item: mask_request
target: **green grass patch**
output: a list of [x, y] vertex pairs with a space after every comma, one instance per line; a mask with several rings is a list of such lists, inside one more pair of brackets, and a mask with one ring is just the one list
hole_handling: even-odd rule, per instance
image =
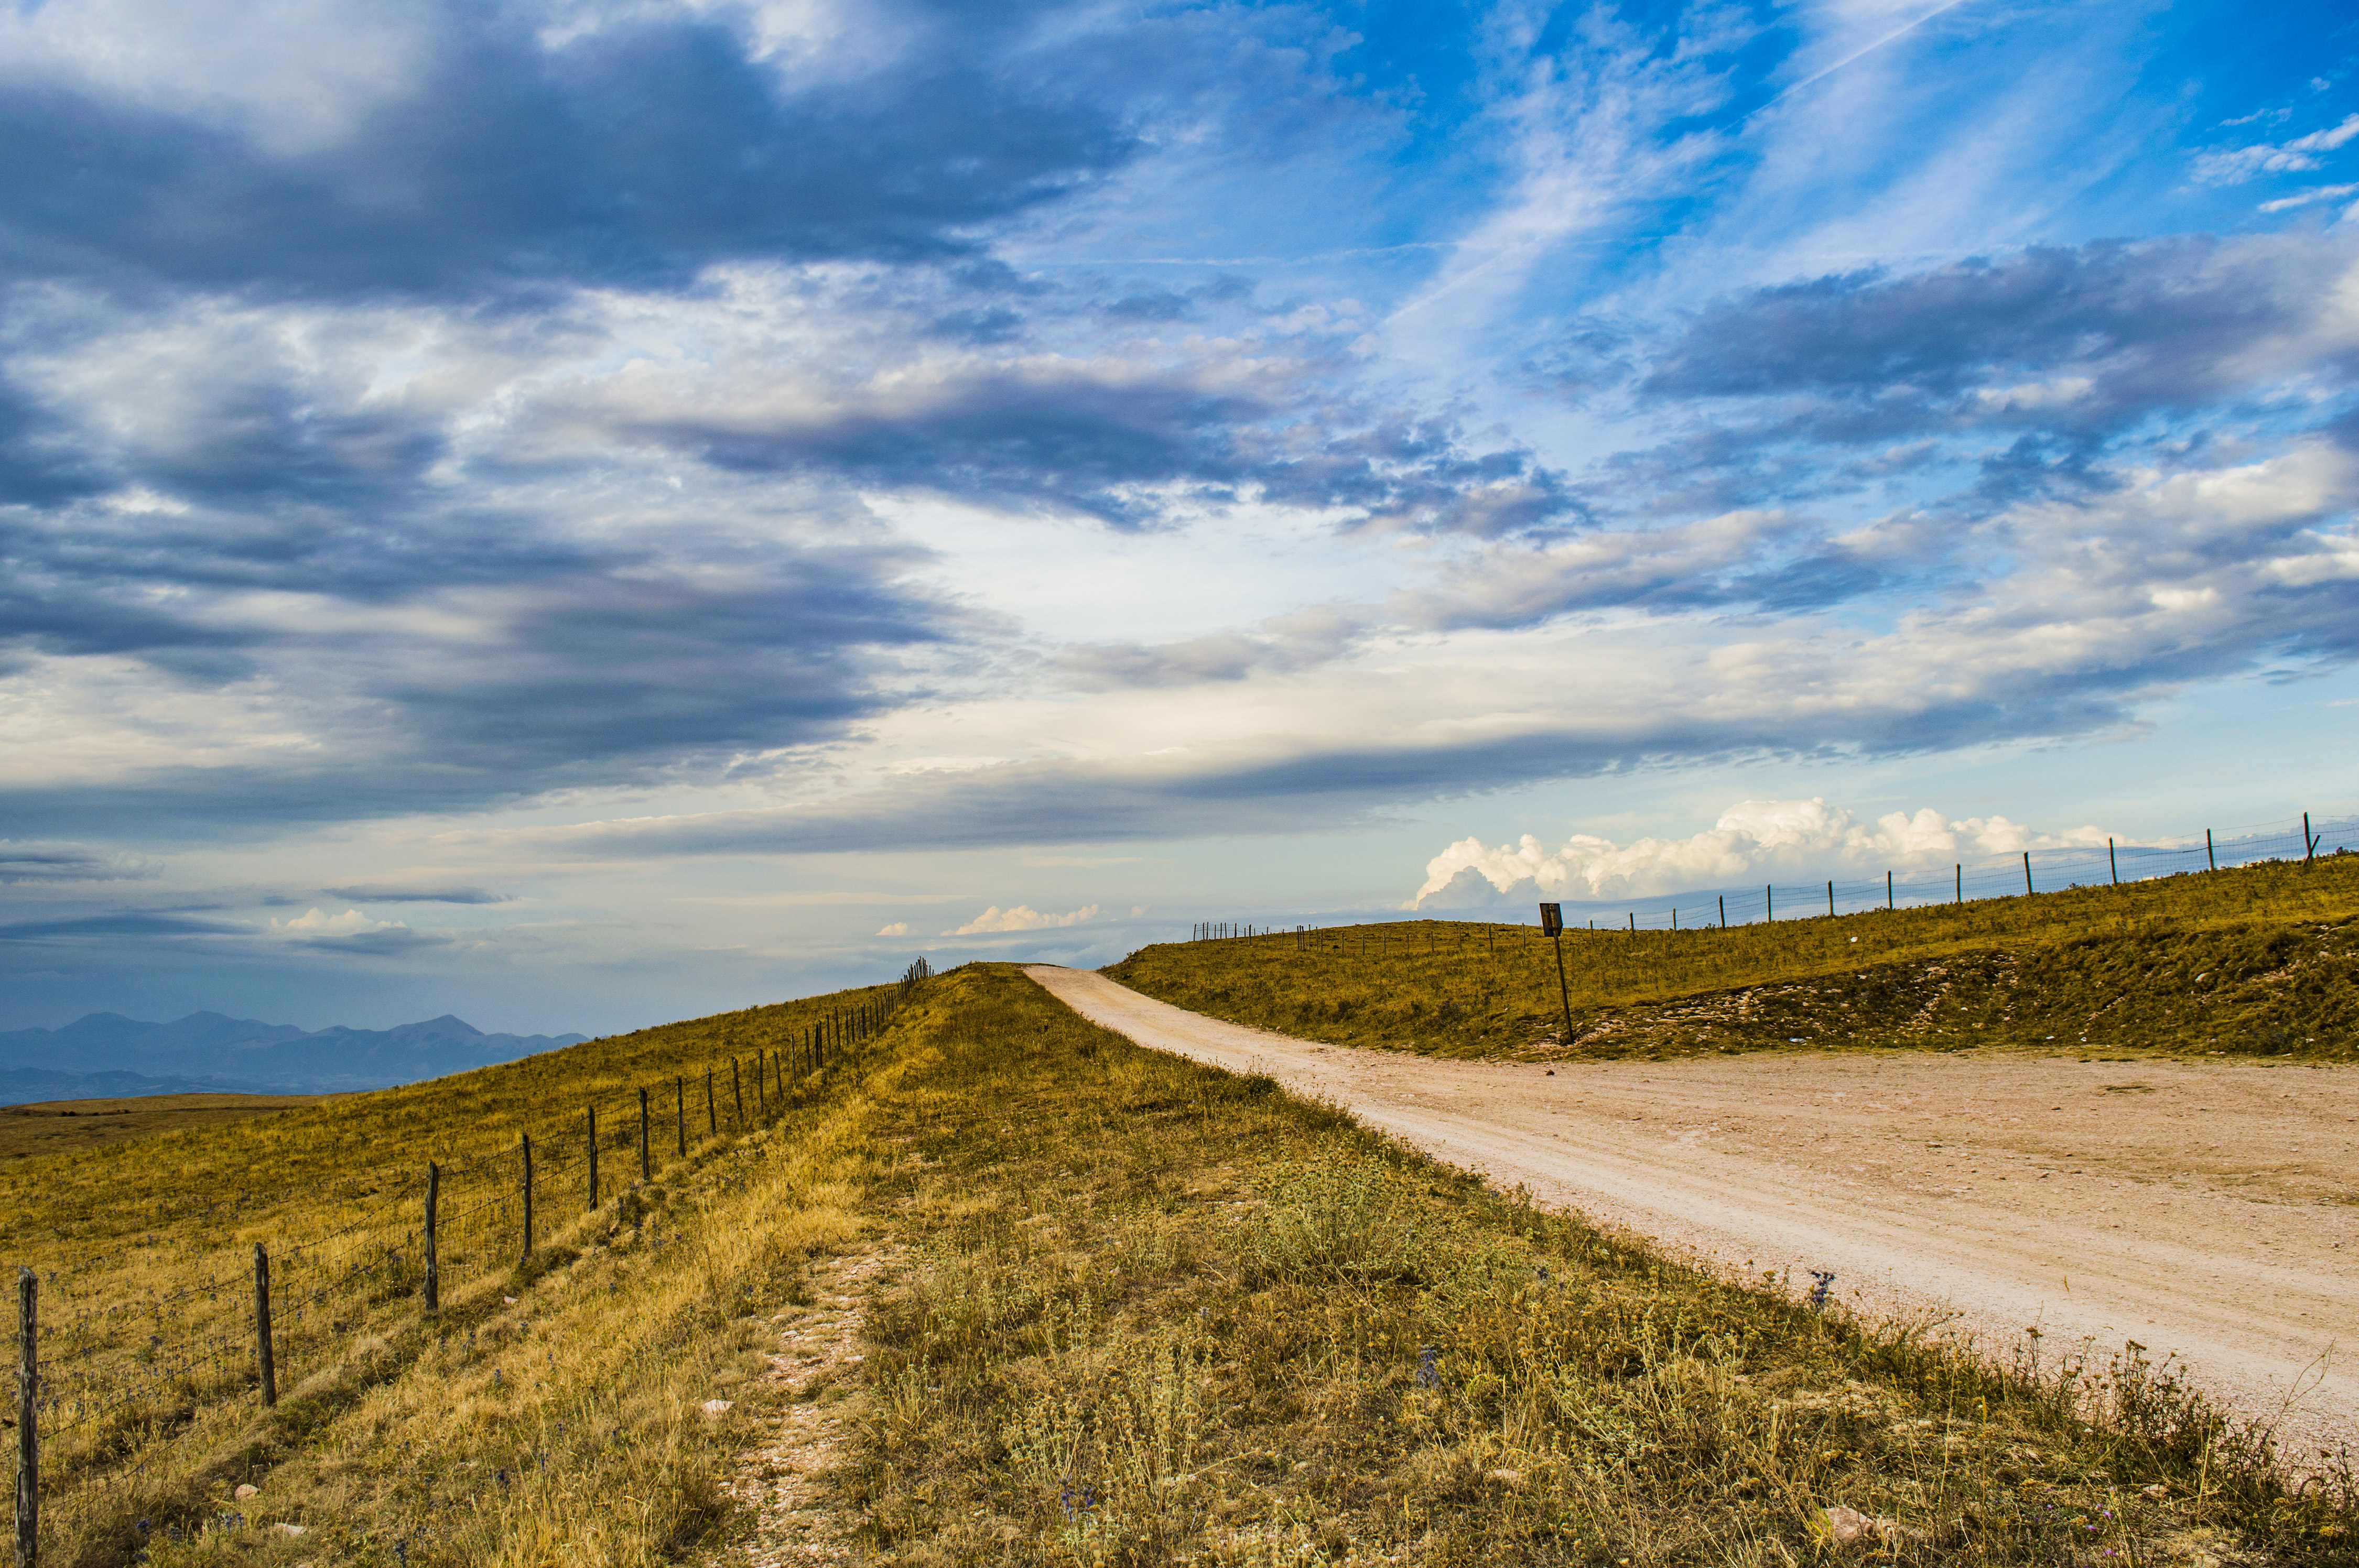
[[1644, 1056], [1808, 1046], [1959, 1049], [1993, 1046], [2353, 1059], [2359, 1046], [2359, 855], [2334, 855], [2308, 867], [2288, 862], [2006, 899], [1683, 932], [1568, 931], [1561, 946], [1572, 1021], [1568, 1041], [1555, 953], [1535, 927], [1427, 921], [1148, 946], [1105, 971], [1143, 992], [1198, 1011], [1322, 1041], [1457, 1056]]

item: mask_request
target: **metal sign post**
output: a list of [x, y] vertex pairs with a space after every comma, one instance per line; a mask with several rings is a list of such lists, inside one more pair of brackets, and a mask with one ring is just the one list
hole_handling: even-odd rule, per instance
[[1566, 979], [1561, 948], [1562, 922], [1560, 903], [1545, 903], [1538, 905], [1542, 933], [1551, 939], [1555, 953], [1564, 1019], [1564, 1042], [1569, 1046], [1572, 1042], [1573, 1029], [1569, 1000], [1569, 988]]

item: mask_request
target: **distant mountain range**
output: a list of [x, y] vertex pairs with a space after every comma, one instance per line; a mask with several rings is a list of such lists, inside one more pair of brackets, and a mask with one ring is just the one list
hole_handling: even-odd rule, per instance
[[226, 1090], [267, 1093], [335, 1093], [419, 1081], [579, 1043], [586, 1036], [485, 1034], [451, 1014], [380, 1032], [336, 1027], [315, 1032], [200, 1011], [168, 1023], [144, 1022], [111, 1013], [92, 1013], [61, 1028], [0, 1032], [0, 1105], [54, 1099]]

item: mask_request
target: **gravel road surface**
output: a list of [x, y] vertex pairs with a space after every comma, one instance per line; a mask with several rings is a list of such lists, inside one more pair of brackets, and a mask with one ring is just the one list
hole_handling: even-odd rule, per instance
[[2359, 1069], [2251, 1061], [2083, 1062], [2068, 1055], [1862, 1052], [1603, 1063], [1470, 1062], [1322, 1044], [1216, 1020], [1153, 1000], [1093, 972], [1036, 965], [1028, 975], [1082, 1015], [1139, 1043], [1235, 1071], [1268, 1073], [1295, 1093], [1323, 1098], [1449, 1162], [1648, 1238], [1663, 1249], [1737, 1277], [1770, 1275], [1799, 1293], [1818, 1270], [1856, 1311], [1940, 1324], [2004, 1357], [2023, 1348], [2036, 1327], [2043, 1360], [2092, 1348], [2101, 1361], [2129, 1341], [2182, 1360], [2196, 1384], [2251, 1416], [2278, 1420], [2290, 1459], [2359, 1433]]

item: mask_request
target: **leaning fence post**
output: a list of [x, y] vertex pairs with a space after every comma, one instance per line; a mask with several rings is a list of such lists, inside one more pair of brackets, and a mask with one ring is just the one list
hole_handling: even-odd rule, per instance
[[2109, 872], [2113, 884], [2119, 885], [2118, 868], [2114, 838], [2108, 837]]
[[254, 1248], [254, 1276], [257, 1356], [262, 1405], [266, 1410], [275, 1408], [277, 1398], [269, 1287], [268, 1260], [264, 1244], [256, 1242]]
[[2208, 869], [2213, 871], [2217, 871], [2216, 857], [2213, 847], [2212, 830], [2206, 828], [2206, 846]]
[[651, 1179], [651, 1166], [649, 1150], [650, 1119], [648, 1093], [644, 1087], [638, 1089], [639, 1109], [639, 1151], [643, 1182]]
[[2031, 895], [2035, 892], [2032, 881], [2031, 866], [2027, 849], [2022, 855], [2027, 888], [2027, 895]]
[[599, 1152], [594, 1104], [586, 1108], [587, 1144], [587, 1209], [595, 1211], [600, 1204], [598, 1159]]
[[32, 1268], [20, 1265], [18, 1277], [19, 1354], [17, 1393], [18, 1466], [16, 1493], [16, 1558], [17, 1568], [36, 1568], [38, 1554], [38, 1279]]
[[426, 1311], [430, 1314], [439, 1312], [439, 1265], [438, 1237], [440, 1170], [438, 1164], [429, 1160], [427, 1181], [423, 1232], [425, 1271], [424, 1295]]

